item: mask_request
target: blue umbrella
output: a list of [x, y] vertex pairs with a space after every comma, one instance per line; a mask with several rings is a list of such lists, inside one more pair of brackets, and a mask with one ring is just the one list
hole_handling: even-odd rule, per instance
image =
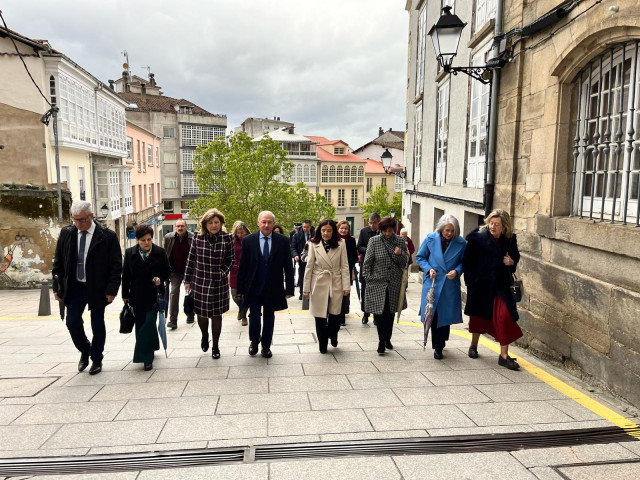
[[167, 306], [167, 301], [165, 300], [164, 293], [158, 292], [156, 303], [155, 307], [158, 312], [159, 316], [158, 323], [158, 333], [163, 345], [165, 352], [165, 356], [167, 359], [167, 335], [165, 321], [165, 313]]

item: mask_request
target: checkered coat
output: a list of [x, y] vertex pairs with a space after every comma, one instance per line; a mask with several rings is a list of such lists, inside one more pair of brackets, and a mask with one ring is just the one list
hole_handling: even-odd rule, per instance
[[199, 235], [194, 236], [187, 261], [184, 279], [185, 283], [190, 283], [194, 302], [194, 313], [199, 316], [210, 317], [223, 314], [229, 310], [229, 293], [228, 274], [234, 262], [234, 251], [232, 238], [230, 234], [221, 231], [211, 237], [207, 235], [203, 236]]
[[[368, 244], [362, 267], [362, 274], [366, 281], [365, 304], [365, 311], [370, 313], [379, 315], [383, 313], [385, 302], [385, 295], [388, 291], [389, 308], [392, 314], [397, 311], [403, 273], [403, 269], [407, 266], [408, 258], [407, 246], [403, 238], [394, 233], [388, 240], [382, 234], [372, 237]], [[401, 248], [402, 254], [397, 256], [394, 252], [396, 246]], [[402, 309], [407, 309], [406, 296], [404, 297]]]

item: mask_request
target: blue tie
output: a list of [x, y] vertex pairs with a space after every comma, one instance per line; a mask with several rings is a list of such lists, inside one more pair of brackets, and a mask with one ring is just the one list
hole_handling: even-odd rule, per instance
[[268, 245], [269, 238], [267, 237], [262, 237], [264, 238], [264, 242], [263, 255], [265, 262], [268, 262], [269, 258], [269, 243]]
[[84, 259], [86, 243], [86, 239], [87, 231], [82, 231], [81, 234], [80, 244], [78, 253], [78, 257], [77, 274], [78, 280], [84, 280], [85, 274], [84, 263]]

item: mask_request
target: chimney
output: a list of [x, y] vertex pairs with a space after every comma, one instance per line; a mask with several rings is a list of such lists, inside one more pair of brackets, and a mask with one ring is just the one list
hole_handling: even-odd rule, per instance
[[123, 92], [128, 92], [130, 91], [129, 74], [127, 70], [126, 70], [122, 72], [123, 86]]
[[294, 134], [294, 127], [292, 126], [290, 127], [289, 128], [288, 133], [290, 134]]
[[154, 73], [149, 73], [149, 82], [151, 87], [155, 87], [156, 85], [155, 77]]
[[280, 117], [277, 117], [277, 121], [280, 121]]
[[114, 84], [115, 84], [114, 80], [110, 80], [112, 79], [108, 80], [110, 89], [114, 91], [115, 91], [115, 87]]
[[146, 85], [143, 83], [142, 82], [140, 89], [141, 87], [141, 99], [143, 103], [146, 103], [147, 98]]
[[379, 136], [380, 136], [384, 133], [382, 127], [379, 127]]

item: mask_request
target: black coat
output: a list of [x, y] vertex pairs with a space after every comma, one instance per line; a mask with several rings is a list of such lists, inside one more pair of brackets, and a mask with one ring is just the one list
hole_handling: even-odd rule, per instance
[[357, 251], [361, 256], [360, 260], [360, 264], [362, 265], [368, 244], [370, 239], [375, 236], [381, 232], [378, 230], [374, 231], [368, 226], [360, 230], [360, 233], [358, 238], [357, 247]]
[[[97, 224], [95, 228], [85, 261], [85, 266], [88, 302], [89, 309], [104, 308], [107, 304], [106, 295], [116, 296], [119, 290], [122, 267], [122, 253], [116, 233]], [[52, 274], [58, 276], [62, 290], [65, 306], [67, 303], [70, 277], [76, 275], [77, 269], [78, 229], [72, 224], [62, 229], [56, 246]]]
[[[273, 234], [271, 238], [269, 256], [269, 269], [270, 275], [262, 295], [266, 299], [263, 305], [275, 311], [283, 310], [288, 307], [286, 295], [294, 296], [293, 273], [293, 267], [287, 239], [284, 235]], [[244, 237], [242, 244], [242, 251], [237, 283], [237, 295], [247, 295], [250, 291], [256, 278], [258, 263], [262, 261], [262, 255], [259, 241], [260, 233], [259, 231]], [[286, 291], [284, 286], [286, 281]]]
[[[291, 258], [300, 257], [303, 251], [305, 245], [307, 241], [306, 239], [306, 235], [302, 228], [296, 233], [295, 233], [292, 239], [290, 248], [291, 250]], [[309, 239], [313, 238], [314, 234], [314, 228], [312, 227], [309, 234]]]
[[[138, 319], [142, 312], [150, 312], [156, 301], [159, 289], [163, 294], [164, 284], [169, 278], [171, 271], [168, 259], [163, 248], [153, 244], [150, 254], [145, 262], [142, 258], [136, 245], [125, 250], [122, 278], [122, 299], [128, 299]], [[159, 288], [151, 281], [155, 277], [159, 277], [161, 281]]]
[[358, 261], [358, 253], [355, 239], [351, 236], [349, 236], [348, 239], [345, 239], [348, 263], [349, 263], [349, 271], [351, 275], [355, 266]]
[[[462, 260], [464, 279], [467, 289], [467, 299], [464, 312], [468, 316], [475, 315], [491, 321], [493, 314], [493, 303], [496, 295], [500, 295], [505, 301], [513, 319], [517, 321], [519, 317], [515, 303], [510, 294], [509, 289], [511, 282], [511, 273], [515, 271], [520, 258], [515, 234], [509, 239], [502, 235], [498, 240], [498, 244], [494, 244], [493, 238], [487, 228], [481, 228], [473, 231], [466, 237], [467, 245]], [[505, 266], [502, 259], [507, 252], [516, 264], [512, 266]]]

